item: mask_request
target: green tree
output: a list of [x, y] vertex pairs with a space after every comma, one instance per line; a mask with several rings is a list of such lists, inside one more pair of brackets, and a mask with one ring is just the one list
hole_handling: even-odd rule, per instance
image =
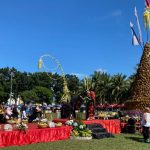
[[129, 80], [127, 80], [126, 76], [121, 74], [116, 74], [118, 75], [114, 75], [111, 80], [112, 84], [111, 87], [112, 91], [111, 95], [112, 93], [112, 98], [114, 99], [115, 103], [117, 103], [121, 102], [122, 99], [124, 99], [125, 93], [129, 90], [130, 86], [130, 84]]
[[74, 91], [78, 92], [79, 90], [79, 88], [80, 82], [78, 77], [74, 75], [71, 75], [67, 74], [66, 77], [68, 85], [69, 90], [72, 92]]
[[63, 78], [59, 75], [56, 73], [54, 75], [53, 73], [52, 87], [54, 94], [55, 100], [56, 98], [56, 103], [59, 103], [63, 94]]
[[47, 88], [39, 86], [35, 87], [33, 90], [36, 94], [38, 96], [40, 104], [41, 103], [45, 102], [48, 103], [52, 103], [53, 97], [53, 92]]
[[1, 85], [0, 86], [0, 103], [3, 102], [7, 102], [8, 93], [6, 93]]
[[38, 102], [39, 100], [39, 99], [36, 93], [34, 92], [36, 91], [30, 90], [31, 91], [27, 90], [20, 93], [20, 94], [24, 102], [35, 101], [33, 102]]
[[45, 87], [50, 89], [52, 86], [53, 79], [53, 75], [50, 73], [43, 72], [39, 72], [37, 73], [33, 73], [32, 76], [32, 80], [34, 85], [36, 86], [40, 86]]
[[[0, 100], [2, 101], [6, 100], [5, 101], [9, 98], [10, 88], [10, 72], [14, 72], [13, 83], [13, 92], [15, 97], [19, 96], [18, 95], [18, 94], [23, 93], [25, 99], [38, 101], [38, 100], [51, 102], [52, 98], [49, 98], [50, 96], [47, 98], [44, 98], [48, 96], [42, 96], [41, 92], [38, 92], [38, 90], [36, 90], [36, 96], [35, 93], [35, 89], [33, 93], [33, 90], [38, 86], [45, 88], [47, 88], [47, 92], [42, 92], [45, 93], [51, 93], [52, 97], [54, 96], [56, 100], [56, 102], [59, 102], [63, 94], [63, 79], [59, 74], [55, 73], [55, 74], [43, 72], [30, 73], [17, 71], [15, 68], [10, 68], [6, 67], [8, 68], [1, 68], [0, 71]], [[128, 78], [127, 79], [125, 75], [120, 74], [112, 76], [106, 73], [102, 72], [95, 71], [90, 77], [86, 78], [86, 80], [79, 80], [75, 75], [71, 75], [67, 74], [66, 77], [68, 85], [70, 92], [76, 91], [77, 93], [82, 95], [85, 94], [85, 90], [92, 88], [96, 93], [96, 98], [98, 103], [102, 103], [109, 102], [107, 103], [119, 102], [123, 102], [129, 98], [130, 94], [130, 88], [135, 78], [135, 73]], [[43, 89], [40, 89], [40, 91], [43, 91]], [[137, 71], [137, 66], [136, 69]]]
[[109, 74], [103, 72], [99, 72], [95, 71], [92, 76], [92, 82], [94, 86], [93, 87], [94, 90], [96, 94], [96, 99], [97, 103], [101, 103], [102, 104], [106, 102], [109, 102], [110, 104], [110, 91], [111, 83], [111, 79], [110, 75], [107, 75]]

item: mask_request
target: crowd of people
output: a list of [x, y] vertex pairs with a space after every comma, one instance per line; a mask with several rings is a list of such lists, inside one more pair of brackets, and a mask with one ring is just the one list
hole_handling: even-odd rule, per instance
[[[57, 107], [56, 106], [48, 105], [45, 102], [42, 106], [42, 104], [34, 104], [31, 103], [27, 104], [23, 104], [19, 105], [13, 104], [12, 105], [8, 104], [1, 104], [0, 107], [0, 123], [7, 123], [8, 120], [23, 119], [27, 119], [29, 123], [35, 120], [38, 120], [45, 116], [44, 115], [45, 111], [54, 112], [55, 112]], [[87, 90], [83, 98], [81, 95], [78, 95], [74, 92], [73, 92], [71, 101], [69, 102], [71, 103], [62, 103], [62, 105], [59, 105], [59, 109], [61, 113], [61, 118], [70, 118], [70, 116], [74, 118], [76, 118], [76, 111], [85, 111], [86, 113], [86, 118], [87, 120], [91, 120], [94, 119], [95, 115], [95, 111], [96, 97], [94, 92], [89, 90], [88, 92]], [[150, 142], [149, 138], [150, 118], [150, 109], [149, 107], [145, 107], [141, 121], [142, 131], [145, 143], [146, 142]], [[84, 106], [84, 107], [81, 106], [85, 105]]]
[[[0, 123], [7, 123], [8, 120], [15, 119], [28, 119], [28, 122], [31, 122], [36, 119], [43, 117], [45, 111], [48, 110], [53, 112], [57, 110], [56, 109], [53, 105], [53, 108], [52, 105], [47, 105], [46, 103], [42, 104], [31, 104], [33, 103], [25, 104], [23, 103], [19, 105], [14, 103], [12, 104], [9, 103], [5, 104], [1, 104], [0, 107]], [[72, 97], [70, 103], [63, 103], [61, 104], [59, 109], [61, 112], [61, 118], [68, 118], [71, 116], [75, 118], [75, 111], [85, 111], [86, 113], [86, 119], [94, 119], [95, 113], [95, 93], [91, 90], [87, 90], [84, 96], [78, 95], [74, 92], [72, 93]], [[84, 108], [82, 107], [84, 104]]]
[[0, 105], [0, 123], [7, 123], [8, 120], [23, 119], [27, 119], [29, 123], [32, 122], [32, 121], [37, 119], [37, 120], [43, 117], [44, 113], [46, 110], [53, 111], [54, 111], [55, 107], [50, 106], [46, 104], [33, 104], [29, 103], [31, 104], [14, 105], [16, 104], [10, 105]]

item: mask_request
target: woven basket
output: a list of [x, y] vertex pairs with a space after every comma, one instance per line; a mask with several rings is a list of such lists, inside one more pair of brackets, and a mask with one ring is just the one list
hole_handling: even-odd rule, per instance
[[48, 126], [48, 124], [45, 124], [41, 125], [43, 124], [38, 124], [38, 127], [41, 128], [47, 128]]

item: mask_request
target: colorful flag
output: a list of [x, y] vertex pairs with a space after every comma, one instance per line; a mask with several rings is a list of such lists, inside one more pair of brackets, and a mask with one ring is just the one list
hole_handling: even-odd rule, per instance
[[133, 27], [134, 26], [132, 22], [130, 22], [130, 25], [132, 33], [132, 43], [134, 46], [139, 45], [139, 41]]
[[43, 64], [43, 60], [40, 58], [38, 62], [38, 69], [41, 69]]
[[139, 19], [136, 7], [135, 8], [135, 15], [137, 23], [137, 25], [139, 33], [139, 41], [142, 46], [143, 44], [143, 42], [141, 29], [139, 21]]
[[145, 0], [146, 4], [146, 7], [150, 7], [150, 3], [149, 0]]

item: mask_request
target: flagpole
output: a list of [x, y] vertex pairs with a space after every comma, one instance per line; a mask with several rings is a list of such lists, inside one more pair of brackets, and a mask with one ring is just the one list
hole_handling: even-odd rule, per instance
[[141, 49], [143, 50], [144, 48], [145, 47], [140, 44]]
[[139, 20], [138, 13], [135, 5], [134, 14], [136, 18], [137, 25], [139, 34], [139, 36], [138, 40], [143, 47], [143, 42], [142, 33]]
[[149, 42], [149, 37], [148, 28], [147, 31], [147, 42]]

